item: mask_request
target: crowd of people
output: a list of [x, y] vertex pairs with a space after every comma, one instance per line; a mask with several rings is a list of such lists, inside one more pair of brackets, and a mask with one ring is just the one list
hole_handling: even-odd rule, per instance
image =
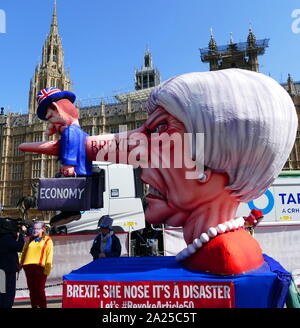
[[[32, 308], [47, 308], [46, 294], [45, 290], [47, 278], [50, 274], [53, 263], [54, 246], [51, 237], [47, 235], [45, 223], [40, 221], [34, 221], [33, 227], [29, 230], [25, 226], [21, 226], [18, 232], [9, 232], [0, 234], [0, 273], [5, 273], [0, 276], [0, 308], [13, 308], [16, 291], [16, 280], [21, 270], [24, 270], [29, 291], [30, 299]], [[91, 256], [96, 260], [107, 257], [119, 257], [121, 254], [121, 244], [119, 238], [114, 234], [112, 226], [113, 219], [106, 215], [101, 218], [98, 223], [99, 234], [95, 238], [90, 251]]]

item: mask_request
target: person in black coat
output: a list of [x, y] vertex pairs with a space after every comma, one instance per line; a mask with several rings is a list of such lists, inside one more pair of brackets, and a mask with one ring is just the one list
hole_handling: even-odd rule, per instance
[[0, 308], [11, 308], [14, 303], [15, 294], [16, 290], [16, 273], [19, 268], [18, 253], [22, 251], [24, 244], [24, 238], [22, 234], [16, 233], [12, 233], [8, 232], [6, 233], [1, 233], [0, 236]]
[[93, 257], [93, 260], [96, 260], [100, 258], [111, 257], [119, 257], [121, 254], [121, 244], [119, 239], [114, 233], [112, 229], [112, 224], [113, 220], [107, 215], [106, 216], [102, 216], [98, 223], [98, 228], [100, 228], [100, 232], [95, 239], [91, 248], [90, 253]]

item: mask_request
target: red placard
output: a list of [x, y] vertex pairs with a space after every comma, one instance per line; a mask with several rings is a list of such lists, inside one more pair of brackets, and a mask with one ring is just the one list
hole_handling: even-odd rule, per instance
[[64, 281], [63, 294], [63, 307], [66, 308], [230, 308], [235, 306], [234, 297], [234, 285], [233, 281], [216, 282], [204, 281], [182, 281], [178, 282], [152, 281], [136, 281], [114, 282], [92, 281]]

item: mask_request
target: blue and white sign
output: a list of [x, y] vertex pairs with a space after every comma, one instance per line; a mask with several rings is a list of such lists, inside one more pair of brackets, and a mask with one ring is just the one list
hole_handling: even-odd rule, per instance
[[250, 210], [254, 209], [259, 210], [260, 210], [266, 215], [272, 211], [274, 207], [275, 202], [274, 201], [274, 197], [271, 191], [269, 190], [268, 189], [265, 193], [263, 197], [265, 196], [267, 200], [267, 205], [263, 208], [256, 207], [258, 206], [259, 206], [257, 203], [258, 203], [258, 199], [257, 202], [256, 202], [257, 206], [256, 206], [254, 202], [254, 201], [249, 202], [248, 205]]
[[238, 209], [237, 216], [247, 216], [252, 209], [262, 210], [264, 214], [264, 222], [271, 221], [269, 222], [280, 221], [300, 221], [300, 177], [292, 177], [294, 178], [286, 177], [278, 177], [269, 189], [262, 196], [257, 199], [250, 202], [248, 204], [242, 203]]

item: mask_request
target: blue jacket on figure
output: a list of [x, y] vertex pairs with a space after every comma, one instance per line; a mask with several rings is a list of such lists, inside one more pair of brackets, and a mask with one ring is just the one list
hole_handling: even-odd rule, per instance
[[86, 136], [87, 138], [88, 134], [82, 130], [79, 125], [73, 124], [64, 129], [60, 142], [60, 150], [59, 159], [63, 165], [70, 165], [75, 167], [75, 173], [79, 176], [88, 176], [92, 175], [92, 162], [87, 158], [85, 148]]

